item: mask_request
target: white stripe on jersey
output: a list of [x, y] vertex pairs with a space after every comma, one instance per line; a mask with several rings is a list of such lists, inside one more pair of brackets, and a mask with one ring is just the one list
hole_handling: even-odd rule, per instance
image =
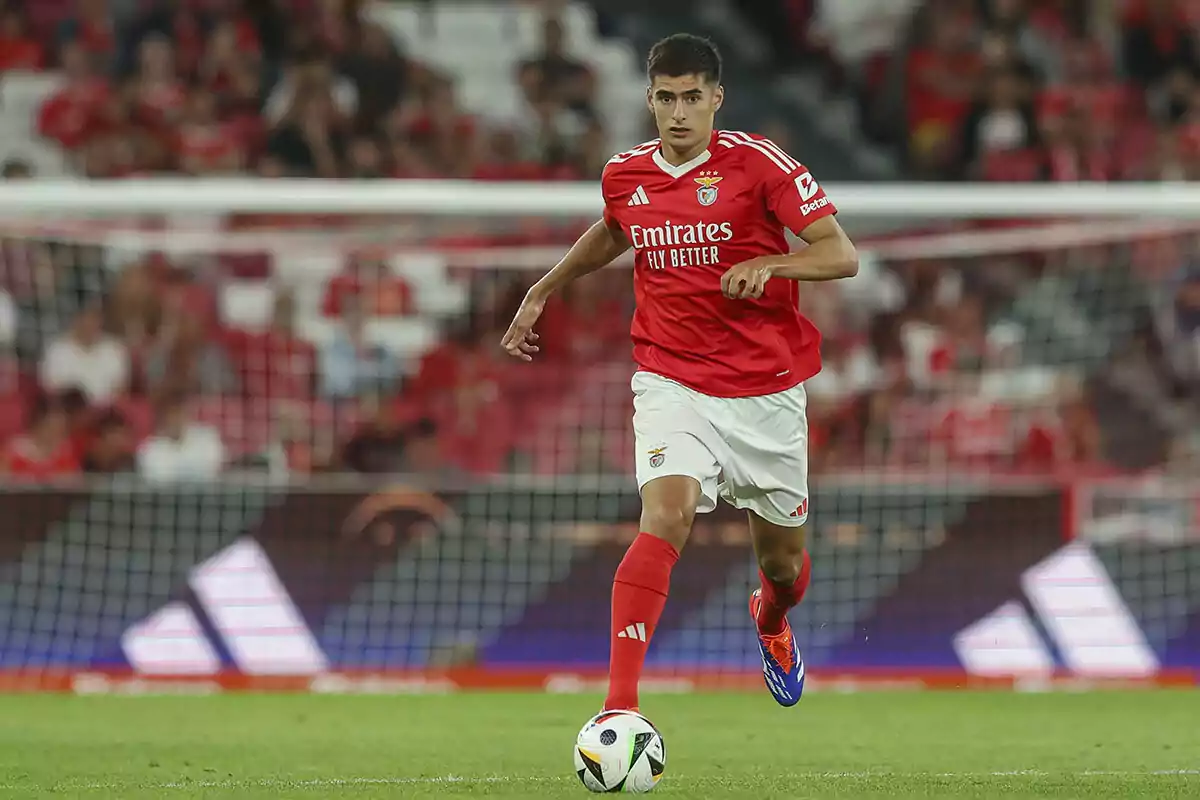
[[614, 155], [605, 164], [616, 164], [623, 163], [633, 158], [653, 152], [660, 144], [660, 139], [655, 139], [638, 145], [631, 149]]
[[727, 137], [733, 144], [746, 146], [756, 150], [763, 154], [785, 173], [790, 174], [801, 166], [798, 162], [769, 140], [763, 139], [757, 140], [751, 139], [747, 133], [732, 131], [721, 131], [718, 137]]
[[771, 140], [766, 138], [754, 139], [749, 133], [738, 131], [725, 131], [722, 133], [727, 133], [735, 140], [740, 140], [746, 143], [763, 147], [772, 152], [786, 165], [790, 165], [793, 170], [801, 166], [799, 162], [788, 154], [779, 146]]

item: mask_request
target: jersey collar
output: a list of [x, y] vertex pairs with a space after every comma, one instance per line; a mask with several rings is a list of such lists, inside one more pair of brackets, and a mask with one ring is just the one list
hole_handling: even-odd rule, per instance
[[[710, 146], [689, 161], [679, 165], [674, 165], [667, 161], [662, 154], [661, 145], [653, 151], [652, 160], [666, 174], [673, 178], [679, 178], [711, 159], [711, 149], [712, 145], [710, 140]], [[714, 130], [713, 139], [717, 135]]]

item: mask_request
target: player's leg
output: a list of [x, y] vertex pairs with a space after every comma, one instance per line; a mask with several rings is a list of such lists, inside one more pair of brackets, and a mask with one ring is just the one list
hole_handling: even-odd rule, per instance
[[760, 633], [767, 635], [781, 634], [785, 629], [787, 612], [802, 601], [810, 580], [811, 562], [806, 546], [805, 530], [803, 526], [785, 526], [768, 521], [754, 512], [749, 512], [749, 525], [759, 570], [761, 606], [755, 616]]
[[750, 611], [756, 626], [766, 685], [776, 700], [783, 706], [793, 706], [802, 696], [804, 685], [804, 666], [799, 647], [787, 618], [787, 612], [802, 601], [810, 582], [811, 562], [805, 546], [804, 528], [798, 525], [783, 525], [766, 519], [752, 511], [748, 514], [751, 535], [758, 562], [760, 586], [751, 596]]
[[696, 413], [690, 392], [679, 385], [653, 375], [638, 372], [633, 381], [637, 479], [642, 498], [641, 530], [618, 566], [613, 582], [609, 683], [604, 709], [630, 709], [638, 707], [638, 687], [647, 651], [667, 599], [671, 572], [689, 535], [695, 514], [715, 508], [718, 467], [712, 448], [720, 443], [711, 425]]
[[721, 408], [713, 414], [722, 435], [729, 443], [733, 457], [725, 464], [727, 479], [721, 493], [733, 506], [749, 511], [750, 530], [759, 566], [760, 588], [753, 593], [750, 604], [757, 630], [765, 682], [777, 702], [786, 706], [795, 705], [803, 691], [804, 671], [797, 642], [786, 619], [787, 611], [800, 602], [808, 585], [810, 570], [803, 528], [808, 512], [808, 481], [806, 404], [803, 385], [792, 389], [768, 396], [715, 401]]
[[701, 493], [700, 482], [688, 476], [668, 476], [652, 480], [642, 488], [643, 507], [639, 534], [627, 551], [613, 577], [609, 689], [604, 709], [637, 708], [639, 683], [647, 650], [667, 600], [671, 572], [688, 537]]

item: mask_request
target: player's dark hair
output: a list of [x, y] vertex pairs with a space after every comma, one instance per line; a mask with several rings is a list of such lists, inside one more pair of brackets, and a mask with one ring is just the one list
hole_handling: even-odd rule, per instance
[[707, 38], [685, 33], [677, 33], [662, 39], [651, 48], [647, 60], [647, 76], [652, 81], [656, 76], [675, 77], [692, 74], [701, 76], [709, 83], [715, 85], [720, 83], [722, 75], [722, 60], [718, 49], [714, 43]]

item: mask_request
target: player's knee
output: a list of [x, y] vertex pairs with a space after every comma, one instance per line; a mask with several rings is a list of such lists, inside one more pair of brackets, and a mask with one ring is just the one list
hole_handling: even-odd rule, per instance
[[780, 551], [760, 553], [758, 559], [759, 568], [765, 577], [773, 583], [780, 585], [790, 585], [796, 582], [800, 573], [802, 556], [785, 549]]
[[690, 532], [696, 510], [680, 504], [657, 503], [644, 506], [642, 516], [642, 530], [674, 545], [678, 551], [682, 548]]

